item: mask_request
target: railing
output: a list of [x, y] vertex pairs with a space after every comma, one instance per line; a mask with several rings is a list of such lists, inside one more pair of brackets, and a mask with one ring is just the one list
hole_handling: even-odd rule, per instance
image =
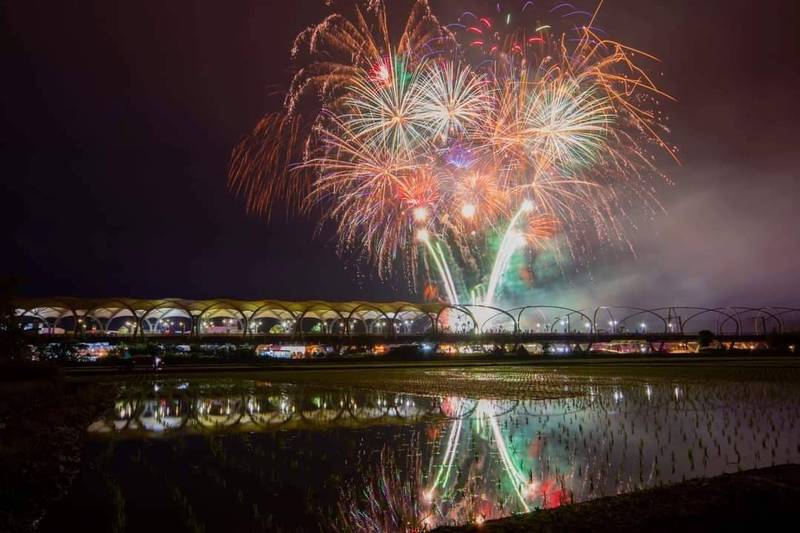
[[[149, 332], [132, 335], [111, 334], [102, 332], [39, 334], [28, 334], [28, 340], [35, 343], [67, 341], [72, 342], [155, 342], [171, 344], [188, 343], [277, 344], [300, 342], [307, 344], [362, 344], [369, 345], [381, 343], [479, 343], [511, 344], [530, 343], [566, 343], [577, 344], [613, 342], [644, 342], [657, 343], [698, 341], [708, 334], [671, 332], [567, 332], [550, 331], [546, 332], [523, 331], [515, 332], [498, 331], [480, 332], [457, 332], [447, 331], [415, 333], [396, 332], [350, 333], [299, 332], [294, 334], [238, 333], [210, 333], [190, 334]], [[800, 342], [800, 332], [778, 333], [736, 333], [713, 335], [712, 339], [723, 342], [754, 342], [765, 341]]]

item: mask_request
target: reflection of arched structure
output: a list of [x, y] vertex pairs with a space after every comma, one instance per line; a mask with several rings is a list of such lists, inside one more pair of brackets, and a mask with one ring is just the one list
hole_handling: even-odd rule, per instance
[[[213, 431], [245, 428], [276, 429], [291, 424], [295, 426], [331, 426], [400, 421], [412, 422], [429, 417], [449, 417], [442, 408], [442, 400], [431, 397], [421, 397], [404, 394], [363, 391], [351, 392], [336, 389], [324, 392], [288, 387], [285, 391], [265, 390], [252, 386], [242, 388], [210, 385], [185, 388], [179, 383], [156, 385], [151, 384], [123, 389], [122, 397], [116, 402], [113, 410], [89, 429], [94, 432], [143, 431], [153, 433], [161, 433], [179, 430], [208, 430]], [[469, 416], [471, 410], [458, 416]]]

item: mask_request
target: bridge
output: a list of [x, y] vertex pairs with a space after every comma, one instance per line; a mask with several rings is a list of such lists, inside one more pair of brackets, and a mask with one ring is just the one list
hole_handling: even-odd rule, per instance
[[106, 298], [102, 299], [61, 297], [15, 300], [15, 314], [31, 343], [62, 342], [150, 342], [162, 344], [318, 344], [337, 346], [374, 346], [380, 344], [483, 344], [512, 345], [525, 343], [591, 345], [600, 343], [629, 342], [656, 344], [699, 341], [701, 335], [710, 335], [723, 342], [766, 342], [784, 345], [795, 342], [800, 336], [800, 308], [732, 306], [714, 308], [673, 306], [654, 308], [602, 305], [590, 308], [576, 309], [562, 306], [534, 304], [503, 308], [478, 304], [462, 304], [352, 301], [348, 302], [216, 299], [211, 300]]

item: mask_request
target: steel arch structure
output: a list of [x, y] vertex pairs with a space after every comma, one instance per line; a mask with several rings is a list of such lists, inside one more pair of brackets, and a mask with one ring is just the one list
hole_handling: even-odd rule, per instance
[[578, 309], [564, 306], [534, 303], [510, 308], [472, 304], [349, 301], [339, 302], [316, 300], [307, 301], [214, 299], [194, 300], [175, 298], [148, 299], [55, 297], [51, 298], [21, 298], [13, 301], [15, 317], [32, 333], [76, 337], [89, 334], [116, 335], [143, 339], [158, 332], [153, 324], [172, 318], [188, 322], [190, 326], [185, 333], [189, 336], [204, 335], [204, 322], [226, 317], [235, 319], [230, 334], [246, 339], [254, 336], [250, 328], [257, 320], [289, 320], [293, 325], [289, 334], [304, 336], [304, 319], [316, 319], [324, 325], [323, 333], [343, 337], [361, 335], [353, 329], [354, 322], [362, 322], [366, 334], [393, 338], [407, 334], [446, 333], [447, 328], [440, 327], [448, 310], [468, 318], [472, 323], [471, 334], [485, 334], [486, 325], [500, 317], [511, 325], [510, 335], [521, 333], [523, 320], [527, 313], [539, 313], [545, 321], [580, 319], [584, 328], [567, 327], [571, 332], [588, 336], [600, 334], [597, 323], [600, 314], [608, 314], [613, 330], [634, 320], [655, 320], [664, 334], [693, 334], [708, 328], [717, 336], [800, 333], [800, 308], [790, 307], [729, 306], [723, 307], [669, 306], [650, 308], [621, 305]]

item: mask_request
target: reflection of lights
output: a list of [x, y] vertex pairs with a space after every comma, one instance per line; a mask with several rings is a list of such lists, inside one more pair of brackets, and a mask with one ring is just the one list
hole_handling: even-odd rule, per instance
[[500, 457], [509, 476], [515, 491], [526, 513], [530, 511], [529, 507], [524, 496], [520, 490], [520, 487], [526, 486], [529, 494], [535, 491], [534, 483], [529, 483], [527, 478], [519, 472], [508, 451], [497, 417], [489, 408], [490, 403], [482, 399], [478, 404], [479, 413], [487, 417], [491, 428]]
[[648, 384], [648, 385], [645, 386], [645, 391], [648, 401], [650, 401], [652, 397], [652, 386]]
[[[442, 487], [446, 487], [453, 465], [461, 432], [463, 421], [460, 419], [453, 421], [450, 432], [447, 446], [445, 452], [443, 464], [443, 468], [440, 468], [429, 492], [432, 496], [436, 488], [441, 484]], [[444, 477], [442, 478], [443, 473]]]

